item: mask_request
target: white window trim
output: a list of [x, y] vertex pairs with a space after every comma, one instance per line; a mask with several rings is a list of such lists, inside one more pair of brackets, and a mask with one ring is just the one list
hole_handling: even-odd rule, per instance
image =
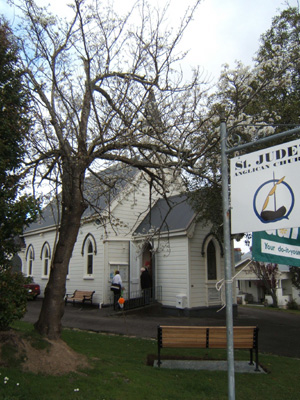
[[51, 260], [50, 255], [49, 248], [47, 248], [48, 250], [48, 255], [47, 259], [48, 261], [47, 274], [45, 274], [45, 264], [46, 256], [45, 258], [46, 246], [45, 248], [42, 255], [42, 279], [49, 279], [50, 269], [51, 264]]
[[[84, 280], [93, 280], [94, 278], [94, 274], [95, 256], [95, 250], [93, 241], [89, 238], [87, 239], [85, 246], [86, 253], [85, 260], [85, 269], [83, 277]], [[88, 260], [90, 255], [92, 255], [92, 269], [93, 273], [92, 274], [88, 274]], [[88, 252], [88, 248], [91, 243], [92, 247], [92, 252]]]
[[[33, 275], [33, 269], [34, 257], [34, 253], [32, 247], [29, 251], [28, 257], [27, 268], [27, 276], [28, 276], [32, 277]], [[31, 268], [31, 272], [30, 270]]]

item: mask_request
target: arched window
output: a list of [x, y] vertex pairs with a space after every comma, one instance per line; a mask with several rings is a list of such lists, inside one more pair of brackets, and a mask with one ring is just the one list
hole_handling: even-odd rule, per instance
[[50, 263], [51, 257], [50, 247], [48, 242], [45, 242], [41, 250], [41, 254], [40, 257], [42, 261], [42, 265], [43, 271], [42, 269], [43, 276], [48, 276], [49, 274]]
[[85, 271], [84, 273], [86, 277], [86, 279], [92, 278], [91, 275], [93, 275], [94, 259], [94, 257], [97, 253], [96, 241], [94, 237], [90, 232], [85, 238], [82, 245], [82, 249], [81, 253], [83, 257], [84, 255], [86, 260], [85, 263]]
[[33, 272], [33, 264], [34, 256], [33, 251], [31, 248], [29, 252], [28, 267], [28, 275], [31, 276]]
[[49, 273], [49, 249], [47, 248], [45, 248], [44, 257], [44, 274], [46, 277]]
[[217, 271], [216, 252], [215, 246], [212, 239], [210, 241], [207, 247], [207, 279], [210, 280], [217, 280]]
[[27, 249], [26, 255], [27, 267], [27, 274], [28, 276], [32, 276], [33, 272], [33, 262], [35, 257], [34, 256], [34, 249], [32, 245], [28, 245], [30, 246]]
[[93, 243], [89, 240], [88, 239], [87, 246], [87, 273], [88, 275], [92, 275], [93, 273], [93, 258], [94, 254]]

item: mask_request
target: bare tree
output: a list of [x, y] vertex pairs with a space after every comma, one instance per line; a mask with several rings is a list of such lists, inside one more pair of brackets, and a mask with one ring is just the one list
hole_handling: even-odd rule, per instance
[[273, 302], [273, 307], [278, 307], [277, 289], [278, 281], [278, 273], [279, 275], [278, 265], [269, 263], [267, 264], [259, 262], [253, 262], [251, 265], [251, 269], [262, 283], [266, 293], [267, 294], [271, 295]]
[[[150, 182], [163, 192], [166, 185], [165, 168], [179, 170], [183, 168], [193, 172], [205, 174], [205, 157], [209, 148], [213, 148], [217, 142], [213, 131], [204, 129], [207, 123], [206, 110], [206, 90], [198, 70], [194, 70], [191, 81], [185, 84], [179, 67], [184, 55], [176, 49], [200, 1], [195, 0], [194, 6], [186, 11], [177, 30], [173, 32], [165, 29], [168, 7], [160, 11], [150, 9], [145, 0], [138, 0], [133, 8], [126, 16], [119, 18], [111, 6], [100, 0], [73, 0], [67, 19], [63, 19], [51, 14], [47, 8], [40, 8], [31, 0], [12, 0], [22, 13], [22, 22], [17, 33], [22, 50], [22, 67], [25, 73], [27, 85], [31, 92], [32, 116], [36, 124], [28, 139], [29, 168], [32, 168], [35, 184], [46, 180], [56, 188], [61, 186], [61, 215], [59, 232], [51, 266], [51, 270], [39, 319], [36, 324], [37, 331], [51, 338], [59, 338], [61, 329], [61, 320], [64, 310], [65, 283], [69, 262], [79, 229], [81, 218], [87, 206], [83, 193], [86, 171], [96, 174], [99, 166], [117, 162], [136, 167], [148, 174]], [[134, 20], [139, 20], [139, 25], [133, 24]], [[113, 184], [107, 180], [107, 187]]]

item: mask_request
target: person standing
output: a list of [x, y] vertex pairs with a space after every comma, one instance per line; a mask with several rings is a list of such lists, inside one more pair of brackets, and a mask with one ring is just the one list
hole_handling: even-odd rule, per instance
[[122, 279], [119, 270], [117, 270], [116, 269], [115, 274], [112, 280], [111, 287], [111, 291], [113, 291], [114, 295], [114, 310], [117, 310], [118, 308], [118, 301], [121, 295], [122, 287]]
[[141, 289], [143, 290], [151, 287], [151, 281], [149, 272], [145, 267], [141, 268], [141, 274], [140, 278], [141, 284]]
[[140, 275], [141, 288], [143, 292], [143, 295], [145, 304], [149, 304], [150, 300], [150, 294], [151, 288], [150, 290], [151, 284], [151, 279], [148, 269], [143, 267], [142, 269], [141, 267], [141, 277]]

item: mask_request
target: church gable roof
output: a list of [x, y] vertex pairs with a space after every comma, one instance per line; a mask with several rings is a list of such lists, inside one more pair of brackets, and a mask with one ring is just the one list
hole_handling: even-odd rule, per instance
[[140, 235], [147, 234], [149, 231], [170, 232], [187, 230], [191, 224], [195, 217], [195, 212], [189, 203], [186, 195], [182, 194], [158, 200], [144, 219], [134, 232], [135, 235]]

